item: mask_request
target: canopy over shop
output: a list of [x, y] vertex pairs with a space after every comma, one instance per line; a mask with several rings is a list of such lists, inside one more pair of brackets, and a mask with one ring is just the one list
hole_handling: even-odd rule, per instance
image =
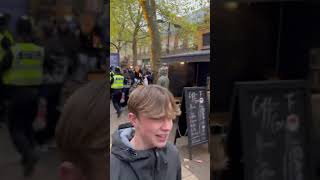
[[[203, 50], [201, 51], [197, 51], [179, 54], [172, 55], [161, 57], [160, 62], [168, 64], [169, 69], [168, 71], [168, 75], [170, 82], [169, 88], [175, 97], [182, 97], [183, 88], [185, 87], [200, 86], [204, 86], [209, 88], [209, 70], [210, 54], [210, 50]], [[149, 59], [142, 59], [145, 63], [149, 61]]]

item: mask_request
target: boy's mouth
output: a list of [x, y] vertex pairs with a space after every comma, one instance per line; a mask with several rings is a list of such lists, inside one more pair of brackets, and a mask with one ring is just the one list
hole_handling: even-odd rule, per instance
[[167, 139], [168, 135], [169, 134], [159, 134], [161, 135], [156, 135], [159, 140], [161, 141], [165, 141]]

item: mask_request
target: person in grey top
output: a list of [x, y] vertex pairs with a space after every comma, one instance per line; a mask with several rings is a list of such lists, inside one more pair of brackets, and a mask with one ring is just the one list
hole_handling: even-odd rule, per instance
[[169, 85], [170, 81], [166, 72], [168, 72], [163, 68], [162, 67], [159, 71], [159, 77], [157, 81], [157, 85], [159, 85], [167, 89], [169, 89]]
[[172, 121], [176, 116], [180, 114], [180, 109], [176, 106], [173, 95], [166, 89], [157, 85], [150, 85], [146, 86], [141, 86], [135, 89], [130, 96], [128, 102], [128, 118], [130, 122], [129, 125], [120, 125], [119, 127], [112, 136], [112, 145], [110, 159], [110, 180], [181, 180], [181, 164], [179, 154], [177, 148], [172, 144], [167, 142], [173, 125]]

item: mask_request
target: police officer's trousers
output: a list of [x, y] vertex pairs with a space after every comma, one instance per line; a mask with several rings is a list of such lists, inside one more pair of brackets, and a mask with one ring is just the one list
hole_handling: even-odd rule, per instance
[[114, 107], [119, 115], [120, 111], [121, 113], [121, 105], [120, 101], [122, 96], [122, 90], [120, 89], [113, 89], [112, 100]]
[[31, 163], [35, 161], [36, 157], [34, 150], [35, 143], [32, 123], [36, 116], [38, 104], [38, 87], [16, 87], [12, 86], [6, 88], [6, 92], [9, 93], [9, 98], [10, 104], [9, 106], [8, 125], [10, 136], [15, 147], [17, 151], [21, 154], [23, 163]]

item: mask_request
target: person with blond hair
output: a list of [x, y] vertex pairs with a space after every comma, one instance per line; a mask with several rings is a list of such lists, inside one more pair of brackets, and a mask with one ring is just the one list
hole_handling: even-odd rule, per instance
[[173, 95], [166, 89], [157, 85], [150, 85], [146, 86], [140, 86], [133, 91], [129, 97], [128, 104], [128, 119], [132, 125], [121, 125], [112, 136], [112, 144], [110, 160], [110, 171], [111, 173], [110, 180], [152, 180], [150, 179], [157, 180], [181, 180], [181, 164], [179, 154], [177, 148], [172, 144], [167, 142], [173, 126], [173, 119], [180, 114], [180, 110], [175, 103]]
[[61, 163], [59, 169], [59, 180], [105, 180], [109, 179], [109, 141], [110, 137], [109, 122], [109, 88], [106, 81], [98, 81], [96, 82], [92, 82], [77, 90], [67, 101], [64, 107], [63, 111], [56, 128], [56, 141], [58, 153], [61, 160]]

